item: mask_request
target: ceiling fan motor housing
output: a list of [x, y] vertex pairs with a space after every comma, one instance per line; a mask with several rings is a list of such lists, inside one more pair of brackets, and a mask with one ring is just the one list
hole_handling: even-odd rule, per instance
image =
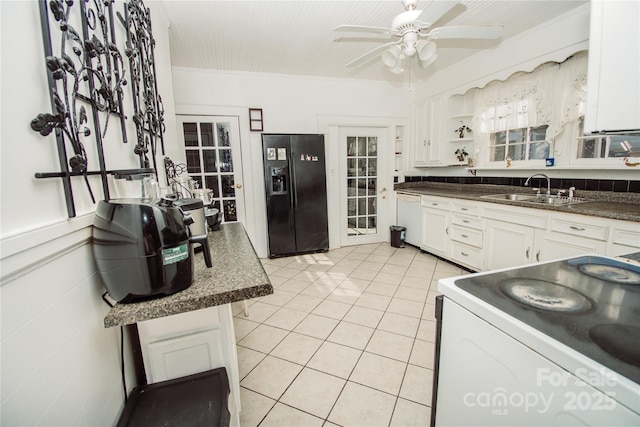
[[402, 0], [405, 10], [412, 10], [416, 8], [417, 6], [417, 0]]

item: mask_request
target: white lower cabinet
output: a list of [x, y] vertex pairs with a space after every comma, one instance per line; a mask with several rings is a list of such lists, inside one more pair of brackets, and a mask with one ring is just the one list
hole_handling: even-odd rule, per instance
[[476, 271], [485, 271], [588, 254], [604, 255], [613, 257], [640, 251], [640, 223], [546, 210], [499, 204], [423, 195], [421, 199], [421, 249]]
[[229, 405], [232, 426], [239, 426], [240, 398], [238, 363], [232, 314], [230, 304], [227, 304], [141, 322], [137, 324], [147, 380], [150, 384], [222, 367], [226, 368], [230, 388]]
[[482, 248], [478, 248], [463, 244], [452, 240], [450, 250], [450, 259], [460, 265], [466, 266], [476, 271], [482, 270], [483, 260], [483, 253]]
[[611, 256], [618, 256], [638, 252], [640, 252], [640, 223], [636, 223], [621, 221], [615, 221], [611, 223], [611, 235], [607, 249], [607, 254]]
[[448, 257], [450, 237], [449, 235], [450, 217], [450, 203], [447, 199], [434, 197], [428, 197], [422, 196], [422, 207], [421, 211], [422, 225], [422, 234], [421, 249], [443, 257]]
[[484, 233], [484, 220], [479, 216], [480, 212], [480, 205], [470, 202], [456, 201], [452, 203], [451, 228], [451, 237], [450, 256], [453, 261], [459, 264], [470, 268], [477, 271], [482, 270], [484, 265], [484, 253], [483, 249]]
[[606, 242], [596, 240], [592, 239], [561, 234], [557, 233], [546, 233], [535, 240], [535, 262], [547, 261], [590, 253], [594, 254], [605, 255]]
[[586, 254], [607, 255], [607, 242], [609, 234], [608, 220], [601, 218], [555, 212], [541, 213], [529, 209], [513, 210], [518, 208], [511, 207], [503, 209], [492, 207], [486, 211], [494, 219], [487, 221], [486, 240], [486, 270], [506, 268], [529, 263], [540, 262]]
[[536, 230], [528, 226], [491, 220], [488, 219], [486, 231], [486, 255], [485, 270], [492, 270], [510, 267], [531, 263], [534, 249], [534, 239]]
[[549, 230], [536, 238], [535, 261], [545, 261], [591, 253], [606, 255], [606, 244], [609, 232], [609, 226], [602, 220], [596, 218], [592, 219], [582, 218], [576, 219], [575, 215], [556, 213], [551, 214]]
[[148, 363], [147, 376], [151, 383], [180, 377], [224, 366], [223, 354], [220, 347], [221, 335], [219, 330], [213, 330], [150, 343], [147, 347], [147, 357]]

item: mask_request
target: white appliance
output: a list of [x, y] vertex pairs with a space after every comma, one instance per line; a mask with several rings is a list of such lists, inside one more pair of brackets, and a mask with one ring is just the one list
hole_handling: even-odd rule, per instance
[[443, 426], [621, 426], [640, 425], [640, 283], [640, 266], [611, 258], [589, 255], [520, 267], [443, 279], [438, 282], [438, 290], [445, 295], [438, 299], [437, 311], [438, 323], [433, 395], [432, 425]]
[[397, 225], [406, 227], [405, 242], [415, 246], [419, 247], [421, 243], [421, 223], [420, 204], [421, 200], [420, 196], [398, 193], [397, 196]]

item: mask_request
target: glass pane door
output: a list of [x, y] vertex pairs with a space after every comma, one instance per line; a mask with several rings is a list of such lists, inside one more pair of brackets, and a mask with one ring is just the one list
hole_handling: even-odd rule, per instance
[[245, 205], [241, 199], [241, 165], [239, 151], [239, 129], [237, 117], [205, 116], [179, 116], [179, 125], [182, 129], [184, 141], [187, 172], [197, 183], [199, 188], [205, 188], [213, 191], [213, 206], [219, 209], [223, 214], [223, 222], [234, 222], [240, 220], [238, 209]]
[[341, 245], [351, 245], [381, 242], [388, 238], [388, 199], [387, 189], [390, 185], [391, 176], [388, 172], [389, 163], [384, 154], [388, 152], [389, 130], [385, 128], [371, 127], [340, 127], [339, 131], [340, 149], [340, 179], [342, 184], [340, 189], [341, 199], [340, 213]]
[[374, 136], [347, 136], [347, 207], [347, 236], [354, 236], [368, 234], [377, 234], [378, 221], [377, 208], [377, 197], [378, 189], [377, 168], [378, 138]]

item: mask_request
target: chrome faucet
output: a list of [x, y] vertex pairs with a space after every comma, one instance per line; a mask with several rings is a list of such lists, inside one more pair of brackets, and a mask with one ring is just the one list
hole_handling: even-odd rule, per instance
[[529, 182], [531, 179], [532, 178], [538, 176], [546, 179], [547, 183], [547, 190], [546, 195], [549, 196], [551, 195], [550, 186], [550, 180], [548, 176], [544, 174], [539, 173], [529, 176], [523, 185], [525, 186], [529, 186]]

